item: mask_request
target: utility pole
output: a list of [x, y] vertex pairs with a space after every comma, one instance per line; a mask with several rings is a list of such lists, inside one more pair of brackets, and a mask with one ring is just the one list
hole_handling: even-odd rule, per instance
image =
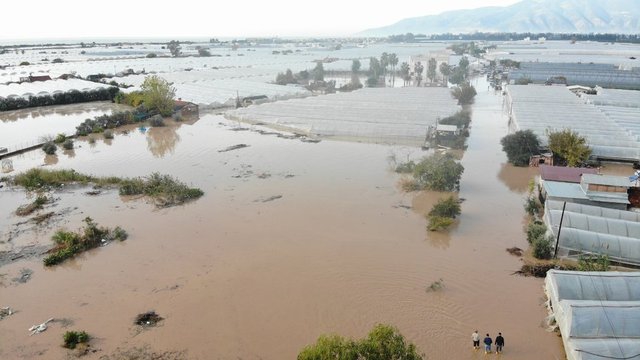
[[566, 200], [563, 204], [563, 205], [560, 222], [557, 235], [554, 253], [554, 258], [558, 257], [557, 256], [558, 249], [559, 245], [560, 234], [562, 226], [564, 216], [566, 205]]

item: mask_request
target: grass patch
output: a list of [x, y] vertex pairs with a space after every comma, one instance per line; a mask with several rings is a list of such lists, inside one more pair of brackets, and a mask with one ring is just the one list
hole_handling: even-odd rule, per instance
[[91, 183], [99, 187], [112, 185], [119, 186], [119, 195], [144, 195], [150, 197], [158, 207], [167, 207], [181, 204], [200, 197], [205, 193], [200, 189], [190, 187], [169, 175], [154, 173], [149, 176], [140, 178], [96, 177], [79, 173], [73, 170], [54, 170], [35, 168], [16, 176], [11, 180], [14, 185], [22, 186], [30, 191], [59, 187], [66, 184], [76, 183], [85, 185]]
[[182, 204], [187, 201], [199, 198], [205, 193], [202, 190], [190, 187], [169, 175], [163, 175], [158, 173], [154, 173], [147, 177], [143, 178], [126, 179], [122, 181], [120, 185], [120, 195], [145, 195], [151, 197], [158, 207], [165, 207]]
[[50, 201], [50, 199], [43, 195], [38, 195], [34, 201], [29, 204], [19, 206], [16, 211], [16, 215], [21, 216], [27, 216], [31, 214], [35, 211], [43, 208], [43, 205]]
[[52, 266], [61, 263], [67, 259], [71, 258], [80, 253], [99, 246], [104, 242], [112, 240], [117, 240], [124, 241], [127, 237], [127, 232], [117, 226], [114, 230], [104, 227], [99, 227], [89, 216], [83, 220], [87, 225], [78, 233], [60, 230], [55, 233], [52, 238], [56, 245], [50, 252], [50, 253], [43, 261], [45, 266]]
[[453, 224], [454, 220], [461, 212], [460, 203], [454, 196], [449, 196], [449, 197], [439, 200], [432, 208], [428, 215], [429, 220], [428, 229], [431, 231], [437, 231], [446, 229]]
[[70, 349], [75, 349], [78, 344], [86, 344], [90, 340], [90, 336], [84, 331], [67, 331], [63, 336], [64, 343], [63, 347]]
[[139, 325], [144, 327], [148, 327], [157, 325], [159, 322], [163, 320], [164, 319], [160, 316], [154, 311], [147, 311], [149, 312], [142, 313], [137, 315], [135, 321], [134, 319], [134, 324]]

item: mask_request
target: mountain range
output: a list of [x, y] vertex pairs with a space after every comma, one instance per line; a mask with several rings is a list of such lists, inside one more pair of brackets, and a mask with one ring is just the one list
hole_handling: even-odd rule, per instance
[[388, 26], [366, 30], [356, 35], [363, 36], [385, 36], [410, 33], [419, 34], [467, 33], [482, 32], [511, 32], [522, 33], [526, 32], [537, 33], [609, 33], [632, 34], [640, 33], [640, 0], [524, 0], [512, 5], [503, 7], [483, 7], [474, 9], [450, 11], [439, 14], [405, 19]]

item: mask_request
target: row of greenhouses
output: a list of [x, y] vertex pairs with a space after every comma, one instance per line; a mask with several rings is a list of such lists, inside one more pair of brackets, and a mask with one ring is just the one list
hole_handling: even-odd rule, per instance
[[228, 112], [227, 118], [252, 123], [263, 123], [304, 133], [310, 135], [335, 138], [400, 144], [423, 145], [428, 127], [435, 125], [437, 119], [452, 115], [461, 108], [451, 96], [449, 89], [443, 88], [426, 88], [408, 87], [406, 88], [366, 88], [348, 93], [342, 93], [291, 100], [274, 103], [268, 103]]
[[20, 97], [24, 98], [28, 98], [32, 96], [42, 96], [68, 92], [73, 90], [80, 91], [90, 91], [110, 87], [110, 85], [82, 80], [76, 79], [70, 79], [66, 80], [60, 79], [34, 82], [14, 83], [7, 85], [0, 85], [0, 99], [5, 98], [16, 98]]
[[519, 85], [509, 85], [506, 90], [505, 106], [510, 118], [509, 127], [511, 131], [524, 130], [532, 130], [538, 137], [542, 145], [546, 145], [549, 132], [570, 129], [585, 137], [592, 150], [592, 157], [602, 159], [625, 161], [637, 161], [640, 157], [640, 139], [636, 136], [637, 126], [634, 122], [626, 122], [608, 114], [595, 105], [587, 103], [563, 86]]
[[553, 269], [546, 272], [545, 289], [548, 299], [548, 307], [552, 313], [552, 317], [562, 336], [567, 359], [572, 360], [639, 359], [640, 353], [640, 272], [592, 272], [562, 271]]

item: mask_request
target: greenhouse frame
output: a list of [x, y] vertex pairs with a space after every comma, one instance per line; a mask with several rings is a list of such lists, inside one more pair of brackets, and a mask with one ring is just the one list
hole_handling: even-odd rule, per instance
[[553, 270], [548, 270], [545, 282], [545, 290], [548, 300], [547, 304], [560, 331], [568, 360], [636, 359], [640, 359], [640, 272], [590, 272]]

